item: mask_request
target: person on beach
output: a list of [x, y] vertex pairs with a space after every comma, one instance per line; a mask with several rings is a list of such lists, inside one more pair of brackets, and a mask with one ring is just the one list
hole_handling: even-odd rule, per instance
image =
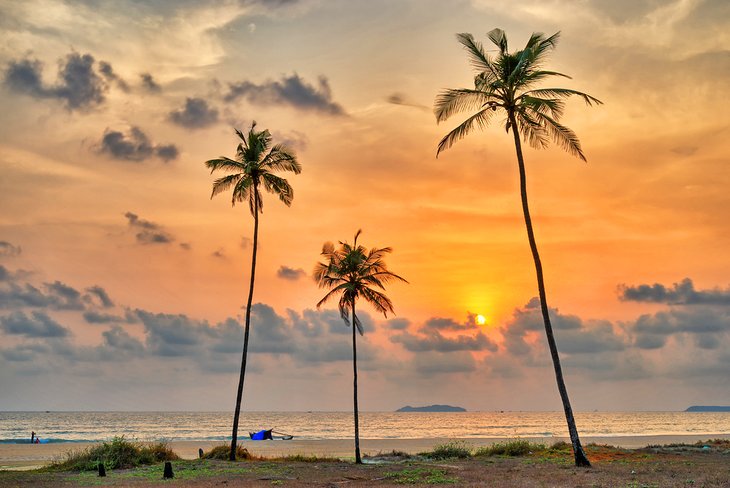
[[31, 444], [33, 444], [36, 436], [36, 434], [33, 430], [31, 436]]

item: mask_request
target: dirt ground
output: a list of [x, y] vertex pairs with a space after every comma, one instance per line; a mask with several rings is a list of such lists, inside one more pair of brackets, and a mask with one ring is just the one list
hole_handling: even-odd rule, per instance
[[593, 464], [593, 468], [575, 468], [569, 454], [533, 454], [521, 457], [480, 457], [434, 461], [416, 457], [404, 459], [390, 456], [379, 456], [365, 460], [367, 464], [361, 465], [340, 461], [246, 461], [234, 462], [207, 460], [185, 460], [173, 462], [174, 480], [162, 480], [163, 466], [157, 465], [137, 469], [109, 471], [103, 479], [95, 473], [77, 473], [44, 471], [0, 471], [0, 487], [106, 486], [225, 487], [367, 487], [448, 485], [462, 487], [569, 487], [600, 488], [730, 487], [730, 449], [724, 445], [705, 447], [681, 446], [630, 450], [599, 446], [589, 446], [586, 451]]

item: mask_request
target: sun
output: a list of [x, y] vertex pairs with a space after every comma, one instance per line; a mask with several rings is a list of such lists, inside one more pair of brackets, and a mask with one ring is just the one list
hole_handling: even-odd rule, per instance
[[482, 316], [484, 315], [478, 314], [480, 315], [476, 315], [475, 320], [478, 325], [485, 325], [486, 323], [486, 317]]

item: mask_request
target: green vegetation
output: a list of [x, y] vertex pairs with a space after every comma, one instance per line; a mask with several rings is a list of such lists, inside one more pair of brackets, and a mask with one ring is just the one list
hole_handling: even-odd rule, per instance
[[492, 56], [470, 33], [457, 34], [457, 38], [464, 48], [475, 71], [474, 88], [446, 89], [436, 97], [434, 109], [437, 122], [445, 121], [457, 113], [473, 111], [472, 115], [442, 138], [438, 146], [437, 155], [477, 128], [486, 128], [497, 112], [504, 117], [506, 132], [512, 131], [519, 171], [522, 209], [535, 268], [542, 315], [558, 388], [563, 405], [574, 454], [576, 466], [591, 466], [582, 448], [564, 380], [550, 318], [542, 267], [529, 210], [527, 192], [526, 171], [521, 138], [535, 148], [546, 148], [550, 138], [571, 154], [585, 160], [579, 139], [573, 131], [559, 122], [565, 107], [565, 99], [576, 95], [589, 105], [602, 103], [599, 99], [578, 91], [559, 87], [536, 88], [537, 83], [554, 76], [570, 77], [560, 73], [542, 69], [549, 52], [558, 44], [559, 32], [548, 37], [541, 33], [533, 33], [524, 49], [509, 53], [507, 37], [502, 29], [493, 29], [487, 35], [499, 51]]
[[293, 455], [287, 455], [282, 457], [278, 457], [272, 460], [280, 462], [302, 462], [309, 463], [324, 462], [328, 462], [337, 463], [342, 462], [339, 458], [333, 457], [299, 454], [295, 454]]
[[515, 439], [481, 448], [476, 451], [475, 456], [508, 456], [513, 457], [529, 455], [538, 452], [546, 451], [546, 446], [543, 444], [534, 444], [522, 439]]
[[447, 470], [432, 468], [413, 468], [395, 472], [390, 472], [385, 474], [385, 478], [398, 484], [451, 484], [459, 482], [458, 478], [448, 476]]
[[[212, 447], [210, 451], [204, 452], [202, 458], [205, 459], [230, 460], [230, 447], [226, 443]], [[236, 451], [236, 460], [250, 460], [254, 458], [247, 449], [237, 444]]]
[[289, 171], [299, 175], [301, 166], [293, 153], [282, 144], [272, 145], [272, 138], [269, 130], [255, 131], [256, 124], [254, 120], [247, 136], [239, 130], [234, 131], [242, 141], [237, 148], [236, 160], [224, 156], [204, 162], [206, 166], [212, 172], [221, 171], [231, 173], [214, 181], [211, 198], [232, 188], [232, 206], [237, 202], [247, 202], [254, 219], [252, 255], [249, 291], [246, 308], [243, 350], [229, 456], [229, 460], [234, 461], [236, 457], [237, 435], [246, 369], [251, 311], [255, 279], [256, 262], [258, 246], [258, 237], [259, 215], [262, 211], [263, 202], [261, 192], [262, 188], [278, 197], [285, 205], [290, 206], [293, 200], [293, 190], [287, 180], [274, 174], [279, 171]]
[[472, 447], [461, 441], [452, 441], [445, 444], [436, 445], [432, 451], [423, 453], [421, 455], [428, 458], [437, 460], [440, 459], [454, 459], [452, 458], [465, 459], [471, 457]]
[[64, 460], [53, 463], [45, 469], [67, 471], [97, 471], [99, 463], [103, 463], [106, 469], [121, 469], [154, 464], [164, 461], [179, 460], [179, 456], [170, 449], [166, 443], [160, 442], [152, 444], [145, 444], [127, 441], [123, 436], [114, 438], [110, 441], [81, 450], [69, 452]]

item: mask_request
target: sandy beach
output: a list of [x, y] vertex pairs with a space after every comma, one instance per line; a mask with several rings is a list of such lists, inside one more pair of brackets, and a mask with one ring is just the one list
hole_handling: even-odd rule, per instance
[[[240, 443], [253, 454], [267, 457], [301, 454], [345, 458], [353, 457], [353, 439], [303, 440], [294, 439], [290, 441], [255, 441], [245, 440]], [[67, 452], [84, 449], [93, 443], [54, 443], [33, 445], [29, 444], [0, 444], [0, 470], [33, 469], [50, 463], [54, 460], [63, 458]], [[437, 445], [457, 440], [462, 441], [476, 448], [506, 441], [504, 438], [472, 438], [466, 439], [423, 438], [419, 439], [361, 439], [361, 449], [363, 453], [373, 455], [397, 450], [412, 454], [427, 451]], [[720, 435], [670, 435], [650, 436], [588, 437], [581, 439], [584, 444], [594, 443], [626, 448], [640, 448], [649, 445], [662, 445], [676, 443], [693, 443], [711, 438], [730, 439], [730, 434]], [[184, 459], [194, 459], [198, 457], [198, 449], [208, 450], [213, 446], [221, 443], [217, 441], [174, 441], [169, 444], [174, 451]], [[558, 441], [570, 441], [566, 438], [552, 437], [532, 437], [523, 439], [533, 442], [550, 445]]]

